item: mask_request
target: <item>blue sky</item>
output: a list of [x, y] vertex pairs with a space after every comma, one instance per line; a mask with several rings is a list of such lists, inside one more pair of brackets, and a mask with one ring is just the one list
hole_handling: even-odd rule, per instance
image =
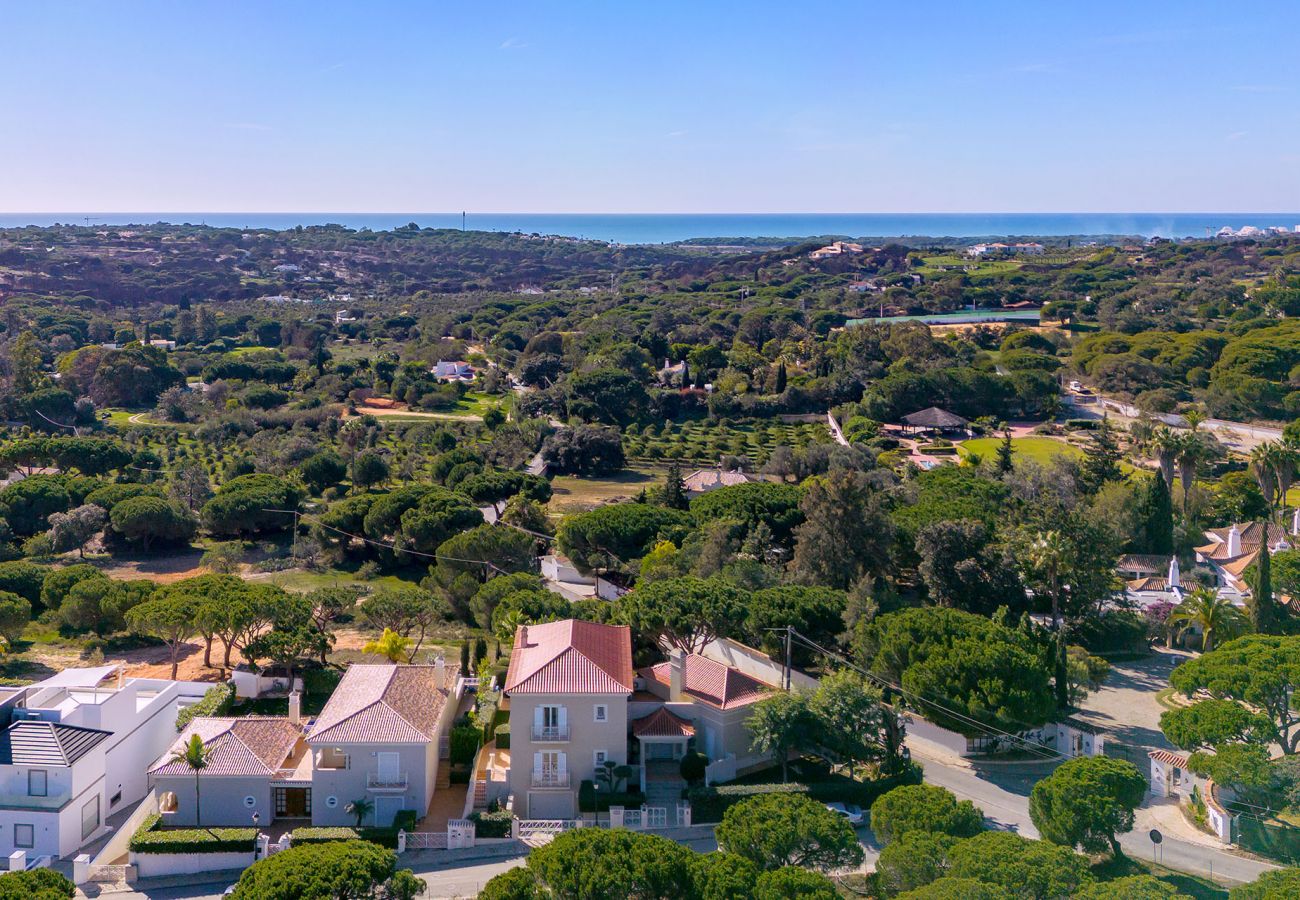
[[711, 3], [705, 2], [513, 3], [67, 2], [1, 3], [0, 211], [438, 211], [517, 212], [1294, 211], [1300, 207], [1300, 5], [1200, 3]]

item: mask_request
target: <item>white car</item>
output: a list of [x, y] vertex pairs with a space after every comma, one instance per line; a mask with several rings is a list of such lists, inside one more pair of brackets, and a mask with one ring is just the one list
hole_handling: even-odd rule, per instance
[[1076, 392], [1080, 392], [1083, 390], [1083, 386], [1081, 382], [1076, 380], [1074, 380], [1069, 383], [1069, 390]]
[[825, 803], [826, 808], [835, 813], [843, 816], [855, 827], [861, 825], [864, 821], [864, 814], [862, 809], [855, 805], [838, 802]]

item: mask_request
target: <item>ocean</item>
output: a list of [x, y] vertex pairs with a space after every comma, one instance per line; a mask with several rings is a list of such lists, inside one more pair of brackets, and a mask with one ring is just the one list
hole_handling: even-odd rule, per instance
[[[892, 237], [920, 237], [984, 238], [1016, 236], [1092, 236], [1115, 235], [1176, 238], [1202, 237], [1223, 227], [1300, 227], [1300, 213], [999, 213], [617, 214], [466, 214], [463, 223], [470, 230], [534, 233], [600, 240], [626, 244], [659, 244], [698, 238], [797, 238], [832, 235], [869, 238]], [[284, 230], [301, 225], [340, 224], [354, 229], [389, 230], [413, 221], [422, 227], [461, 228], [462, 213], [206, 213], [202, 212], [70, 213], [0, 213], [0, 227], [62, 224], [109, 226], [148, 224], [159, 222]]]

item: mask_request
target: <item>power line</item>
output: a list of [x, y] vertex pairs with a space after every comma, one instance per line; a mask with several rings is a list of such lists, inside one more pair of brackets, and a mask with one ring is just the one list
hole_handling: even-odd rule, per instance
[[824, 647], [792, 628], [788, 632], [802, 644], [852, 669], [879, 686], [889, 688], [909, 700], [933, 708], [990, 736], [1008, 740], [1025, 750], [1046, 760], [1060, 758], [1060, 752], [1028, 740], [1018, 735], [995, 728], [950, 708], [936, 701], [923, 697], [857, 665], [839, 653]]

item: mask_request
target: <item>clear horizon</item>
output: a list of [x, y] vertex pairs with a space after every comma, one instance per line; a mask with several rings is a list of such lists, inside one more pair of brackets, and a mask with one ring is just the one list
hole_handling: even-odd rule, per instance
[[915, 214], [1242, 210], [1285, 214], [1300, 194], [1300, 64], [1290, 45], [1300, 23], [1297, 6], [1238, 8], [1210, 3], [1096, 3], [1086, 7], [940, 4], [922, 16], [904, 7], [845, 7], [796, 15], [779, 3], [614, 5], [578, 2], [504, 5], [486, 16], [478, 5], [395, 2], [366, 7], [340, 2], [53, 3], [0, 6], [11, 82], [0, 103], [13, 137], [0, 148], [0, 208], [8, 212], [102, 210], [342, 213], [392, 209], [471, 209], [483, 214], [779, 214]]

